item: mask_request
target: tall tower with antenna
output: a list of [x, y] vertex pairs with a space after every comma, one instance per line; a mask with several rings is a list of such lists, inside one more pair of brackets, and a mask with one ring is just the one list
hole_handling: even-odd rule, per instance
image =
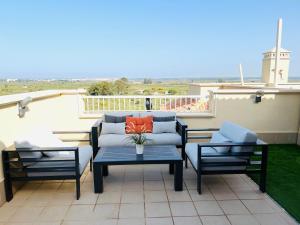
[[[264, 53], [263, 52], [262, 72], [262, 81], [267, 84], [270, 85], [274, 85], [275, 79], [275, 69], [276, 53], [276, 49], [274, 46], [274, 48]], [[279, 56], [280, 54], [280, 59], [278, 65], [278, 73], [276, 78], [277, 84], [287, 83], [288, 81], [289, 68], [290, 60], [290, 54], [291, 52], [285, 49], [281, 48], [280, 51]]]
[[280, 17], [278, 21], [277, 28], [276, 45], [272, 50], [268, 51], [263, 54], [264, 55], [262, 69], [262, 81], [266, 83], [268, 86], [272, 86], [276, 87], [278, 83], [279, 84], [286, 83], [288, 82], [288, 77], [290, 58], [290, 51], [281, 48], [282, 34], [282, 20]]

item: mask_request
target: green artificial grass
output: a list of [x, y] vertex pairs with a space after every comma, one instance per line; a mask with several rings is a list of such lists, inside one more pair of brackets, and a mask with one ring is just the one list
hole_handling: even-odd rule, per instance
[[[294, 145], [270, 145], [269, 150], [269, 155], [267, 173], [267, 193], [275, 200], [300, 223], [300, 146]], [[254, 181], [258, 182], [259, 180], [257, 176], [251, 176]]]

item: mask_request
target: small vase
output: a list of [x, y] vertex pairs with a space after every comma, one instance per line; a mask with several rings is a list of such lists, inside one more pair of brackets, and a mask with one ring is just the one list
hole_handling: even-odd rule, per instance
[[144, 150], [144, 145], [140, 144], [136, 144], [136, 154], [140, 154], [138, 155], [143, 154]]

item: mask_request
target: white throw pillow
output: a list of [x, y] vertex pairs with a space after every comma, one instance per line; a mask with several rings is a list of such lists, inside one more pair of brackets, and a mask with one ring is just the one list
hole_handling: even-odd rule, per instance
[[104, 122], [103, 121], [102, 126], [101, 134], [118, 134], [125, 135], [125, 123], [108, 123]]
[[153, 132], [154, 134], [167, 133], [176, 133], [176, 121], [169, 121], [167, 122], [153, 122]]
[[[65, 143], [60, 140], [56, 135], [54, 135], [50, 129], [43, 127], [37, 127], [27, 132], [22, 135], [15, 140], [15, 145], [16, 149], [21, 148], [32, 149], [45, 148], [49, 147], [50, 148], [58, 148], [69, 147]], [[43, 154], [50, 157], [52, 156], [56, 156], [58, 152], [43, 152]], [[41, 152], [34, 152], [30, 155], [32, 155], [37, 158], [41, 158], [42, 154]], [[28, 152], [24, 154], [23, 152], [21, 157], [27, 157], [25, 156], [27, 153], [28, 156]]]

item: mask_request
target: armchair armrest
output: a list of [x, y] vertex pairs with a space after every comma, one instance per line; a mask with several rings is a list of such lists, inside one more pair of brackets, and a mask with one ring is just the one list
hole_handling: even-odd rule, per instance
[[177, 118], [176, 121], [176, 130], [177, 132], [181, 137], [182, 146], [185, 146], [186, 140], [185, 130], [186, 130], [188, 126], [187, 125], [182, 119]]
[[98, 120], [93, 124], [93, 125], [91, 129], [91, 143], [93, 150], [93, 157], [95, 157], [99, 149], [98, 144], [98, 138], [100, 135], [102, 127], [102, 119]]
[[194, 139], [192, 140], [199, 139], [209, 139], [212, 137], [209, 135], [201, 135], [193, 136], [189, 136], [189, 133], [196, 132], [203, 132], [208, 131], [206, 132], [213, 131], [217, 131], [220, 129], [218, 128], [188, 128], [190, 129], [186, 129], [186, 135], [185, 133], [186, 139], [186, 141], [190, 140]]

